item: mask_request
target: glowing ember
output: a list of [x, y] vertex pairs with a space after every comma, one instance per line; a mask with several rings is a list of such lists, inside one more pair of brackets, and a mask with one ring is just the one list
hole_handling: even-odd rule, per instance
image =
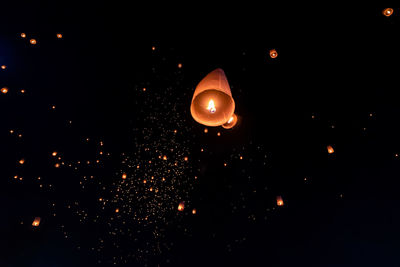
[[269, 54], [271, 58], [276, 58], [278, 55], [277, 51], [275, 49], [271, 49], [273, 50], [270, 50]]
[[184, 209], [184, 202], [180, 202], [182, 203], [179, 203], [178, 207], [178, 211], [183, 211]]
[[2, 65], [1, 68], [1, 69], [5, 70], [6, 69], [6, 65]]
[[8, 92], [8, 88], [4, 87], [1, 89], [1, 91], [4, 95], [5, 94]]
[[211, 112], [209, 113], [215, 113], [216, 111], [215, 105], [213, 100], [211, 99], [208, 104], [208, 105], [207, 109]]
[[125, 173], [123, 174], [122, 175], [122, 179], [126, 179], [127, 178], [127, 174]]
[[57, 152], [55, 150], [53, 153], [52, 151], [52, 156], [54, 156], [54, 158], [57, 154]]
[[393, 8], [387, 8], [385, 9], [384, 9], [382, 13], [383, 13], [383, 15], [388, 17], [392, 15], [393, 13]]
[[63, 37], [61, 33], [58, 33], [57, 36], [57, 38], [61, 39]]
[[277, 201], [277, 205], [279, 206], [283, 206], [284, 204], [283, 200], [281, 196], [277, 196], [276, 201]]
[[19, 164], [22, 164], [20, 165], [24, 164], [25, 160], [24, 162], [24, 159], [20, 159], [22, 160], [19, 160]]
[[36, 39], [30, 39], [30, 44], [34, 45], [37, 44], [37, 43]]
[[328, 145], [327, 148], [327, 150], [329, 154], [333, 154], [334, 152], [334, 150], [332, 146]]
[[41, 218], [39, 217], [35, 217], [34, 222], [33, 220], [32, 226], [37, 227], [40, 225]]
[[19, 35], [23, 38], [26, 38], [26, 34], [25, 33], [21, 33], [21, 35]]
[[192, 212], [192, 214], [196, 214], [197, 213], [196, 209], [193, 209]]

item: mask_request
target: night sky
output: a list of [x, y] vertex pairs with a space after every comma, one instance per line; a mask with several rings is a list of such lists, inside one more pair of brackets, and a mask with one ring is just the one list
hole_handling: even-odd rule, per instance
[[[389, 17], [382, 13], [386, 7], [364, 8], [343, 6], [329, 7], [277, 7], [273, 5], [238, 7], [231, 11], [227, 7], [197, 3], [179, 7], [159, 6], [154, 2], [144, 6], [108, 1], [83, 4], [71, 1], [17, 1], [1, 7], [0, 47], [0, 120], [0, 206], [2, 213], [0, 224], [0, 266], [58, 266], [343, 266], [400, 266], [400, 194], [400, 137], [397, 63], [400, 59], [400, 9], [395, 7]], [[231, 129], [201, 125], [191, 117], [190, 106], [196, 85], [210, 72], [218, 68], [223, 69], [229, 82], [239, 118], [237, 125]], [[275, 59], [269, 56], [273, 48], [279, 54]], [[36, 217], [41, 217], [39, 226], [32, 225]], [[277, 197], [281, 197], [284, 204], [278, 206]], [[330, 145], [335, 153], [327, 153]]]

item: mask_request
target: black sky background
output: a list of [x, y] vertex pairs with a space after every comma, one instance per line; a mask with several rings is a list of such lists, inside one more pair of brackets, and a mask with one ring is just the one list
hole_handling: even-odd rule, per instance
[[[206, 139], [215, 156], [206, 161], [207, 169], [205, 177], [194, 193], [194, 200], [204, 212], [190, 222], [194, 234], [190, 238], [172, 230], [168, 237], [175, 245], [173, 250], [152, 262], [151, 266], [210, 266], [399, 266], [398, 252], [400, 235], [399, 182], [399, 163], [394, 153], [400, 153], [398, 120], [400, 113], [397, 97], [397, 80], [399, 9], [389, 19], [380, 14], [384, 7], [368, 8], [341, 6], [327, 8], [319, 7], [248, 7], [231, 11], [224, 8], [199, 4], [179, 9], [171, 6], [161, 7], [151, 4], [146, 7], [111, 2], [86, 4], [61, 1], [48, 3], [35, 1], [1, 8], [0, 63], [8, 66], [7, 73], [0, 73], [0, 86], [27, 88], [27, 94], [22, 98], [9, 94], [1, 100], [1, 206], [4, 216], [1, 225], [0, 266], [94, 266], [96, 262], [94, 255], [76, 251], [76, 243], [90, 243], [90, 235], [96, 236], [96, 230], [85, 234], [85, 226], [74, 225], [74, 230], [84, 237], [66, 241], [53, 227], [58, 221], [50, 221], [38, 231], [21, 227], [18, 221], [47, 212], [49, 194], [40, 194], [29, 185], [22, 186], [9, 183], [15, 169], [15, 159], [23, 153], [34, 160], [27, 162], [33, 175], [44, 172], [48, 153], [55, 148], [81, 154], [89, 153], [77, 146], [75, 141], [85, 135], [93, 139], [103, 138], [113, 154], [129, 150], [136, 108], [131, 102], [136, 93], [131, 89], [134, 85], [146, 83], [150, 89], [174, 84], [177, 63], [183, 62], [183, 86], [190, 90], [211, 70], [220, 67], [226, 72], [242, 123], [221, 142], [215, 138]], [[229, 215], [230, 201], [236, 201], [229, 188], [238, 193], [249, 184], [236, 174], [230, 179], [217, 166], [231, 144], [245, 145], [249, 156], [257, 153], [248, 144], [250, 140], [267, 148], [270, 168], [266, 171], [253, 169], [256, 180], [249, 186], [261, 191], [266, 185], [269, 190], [254, 197], [246, 190], [248, 211], [262, 218], [249, 225], [247, 214]], [[68, 173], [56, 173], [65, 189], [57, 193], [58, 199], [69, 198]], [[265, 209], [271, 206], [277, 194], [285, 197], [285, 207], [265, 215]], [[24, 127], [24, 144], [10, 141], [9, 129], [16, 129]], [[38, 38], [38, 45], [33, 48], [18, 37], [21, 31]], [[280, 56], [275, 60], [268, 58], [268, 50], [276, 48]], [[334, 145], [336, 153], [329, 157], [325, 151], [328, 144]], [[75, 130], [65, 131], [64, 123], [72, 119]], [[62, 43], [53, 36], [60, 31], [64, 36]], [[48, 112], [52, 104], [57, 105], [57, 113]], [[227, 240], [233, 240], [232, 251], [227, 250]], [[116, 160], [111, 160], [108, 166], [116, 166]], [[150, 68], [155, 68], [155, 75], [149, 74]], [[112, 174], [111, 167], [102, 171]], [[150, 50], [153, 45], [157, 47], [156, 53]], [[203, 129], [192, 121], [195, 129]], [[187, 115], [189, 119], [189, 98]]]

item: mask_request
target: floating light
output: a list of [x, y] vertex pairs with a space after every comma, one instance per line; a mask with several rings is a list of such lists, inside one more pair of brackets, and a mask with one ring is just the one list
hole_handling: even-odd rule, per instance
[[60, 39], [64, 36], [60, 33], [58, 33], [57, 36], [58, 39]]
[[277, 201], [277, 205], [279, 206], [283, 206], [284, 204], [284, 202], [281, 196], [277, 196], [276, 201]]
[[328, 145], [327, 148], [327, 150], [329, 154], [333, 154], [334, 152], [334, 148], [330, 145]]
[[122, 174], [122, 179], [126, 179], [127, 178], [127, 174], [125, 173]]
[[226, 123], [232, 117], [235, 107], [235, 103], [232, 96], [228, 81], [223, 70], [221, 69], [216, 69], [208, 74], [207, 76], [200, 81], [195, 90], [190, 108], [192, 117], [199, 123], [208, 126], [220, 126]]
[[277, 51], [275, 49], [271, 49], [269, 52], [270, 57], [272, 58], [276, 58], [278, 55]]
[[26, 34], [25, 33], [21, 33], [20, 35], [22, 38], [26, 38]]
[[40, 225], [41, 218], [39, 217], [35, 217], [34, 222], [33, 220], [32, 226], [37, 227]]
[[2, 69], [4, 70], [8, 67], [6, 65], [2, 65], [1, 68]]
[[394, 10], [392, 9], [394, 8], [385, 8], [382, 13], [383, 13], [383, 15], [388, 17], [392, 15]]
[[30, 44], [34, 45], [37, 44], [37, 43], [36, 39], [30, 39]]
[[229, 120], [224, 124], [221, 126], [226, 129], [230, 129], [234, 127], [236, 124], [238, 120], [237, 115], [235, 114], [233, 114]]
[[180, 202], [178, 206], [178, 211], [183, 211], [184, 209], [184, 202]]
[[2, 94], [3, 93], [4, 94], [8, 93], [8, 88], [4, 87], [1, 89]]
[[195, 209], [194, 210], [193, 208], [192, 213], [194, 216], [197, 212], [197, 210]]

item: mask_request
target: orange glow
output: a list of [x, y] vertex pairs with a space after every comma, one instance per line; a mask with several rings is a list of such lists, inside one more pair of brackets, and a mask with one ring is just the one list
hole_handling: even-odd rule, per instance
[[193, 119], [199, 123], [208, 126], [220, 126], [228, 121], [233, 114], [235, 107], [235, 103], [232, 97], [230, 87], [224, 72], [222, 69], [216, 69], [210, 73], [199, 82], [194, 92], [190, 109]]
[[40, 225], [41, 218], [39, 217], [35, 217], [34, 222], [33, 220], [32, 226], [37, 227]]
[[204, 130], [204, 133], [208, 133], [208, 129], [206, 127]]
[[184, 202], [180, 202], [178, 206], [178, 211], [183, 211], [184, 209]]
[[221, 133], [219, 132], [218, 131], [217, 136], [221, 136]]
[[193, 209], [192, 212], [193, 215], [197, 213], [196, 209]]
[[117, 213], [119, 213], [119, 209], [118, 208], [114, 211]]
[[143, 88], [144, 93], [146, 90], [146, 88]]
[[8, 88], [4, 87], [1, 89], [2, 94], [3, 93], [4, 94], [8, 93]]
[[52, 153], [53, 154], [51, 155], [55, 157], [57, 154], [57, 152], [55, 151]]
[[127, 178], [127, 174], [125, 173], [122, 174], [122, 179], [126, 179]]
[[24, 164], [25, 160], [24, 162], [24, 159], [20, 159], [22, 160], [19, 160], [19, 164], [22, 164], [20, 165]]
[[156, 47], [154, 46], [152, 46], [152, 50], [155, 51], [156, 49]]
[[165, 154], [163, 157], [163, 160], [167, 160], [167, 156]]
[[58, 164], [57, 162], [54, 166], [55, 168], [59, 168], [60, 166], [59, 162]]
[[21, 33], [21, 35], [19, 35], [23, 38], [26, 38], [26, 34], [25, 33]]
[[225, 129], [230, 129], [232, 128], [237, 124], [238, 118], [236, 114], [233, 114], [228, 121], [224, 124], [221, 126]]
[[34, 45], [37, 44], [37, 43], [36, 39], [30, 39], [30, 44]]
[[184, 157], [184, 161], [188, 161], [188, 157]]
[[58, 33], [57, 36], [58, 39], [61, 39], [63, 37], [61, 33]]
[[1, 68], [1, 69], [5, 70], [6, 69], [6, 65], [2, 65]]
[[182, 64], [180, 62], [178, 65], [178, 68], [182, 68]]
[[327, 148], [327, 150], [329, 154], [333, 154], [334, 152], [334, 148], [330, 145], [328, 145]]
[[25, 90], [23, 89], [20, 90], [21, 93], [25, 93]]
[[211, 99], [208, 104], [207, 110], [211, 111], [209, 112], [211, 113], [215, 113], [216, 110], [215, 105], [213, 100]]
[[277, 196], [276, 201], [277, 201], [277, 205], [279, 206], [283, 206], [284, 204], [284, 202], [281, 196]]
[[271, 58], [276, 58], [278, 55], [277, 51], [274, 49], [273, 49], [269, 51], [269, 54]]
[[388, 17], [392, 15], [394, 10], [392, 9], [394, 8], [385, 8], [382, 13], [383, 13], [383, 15]]

